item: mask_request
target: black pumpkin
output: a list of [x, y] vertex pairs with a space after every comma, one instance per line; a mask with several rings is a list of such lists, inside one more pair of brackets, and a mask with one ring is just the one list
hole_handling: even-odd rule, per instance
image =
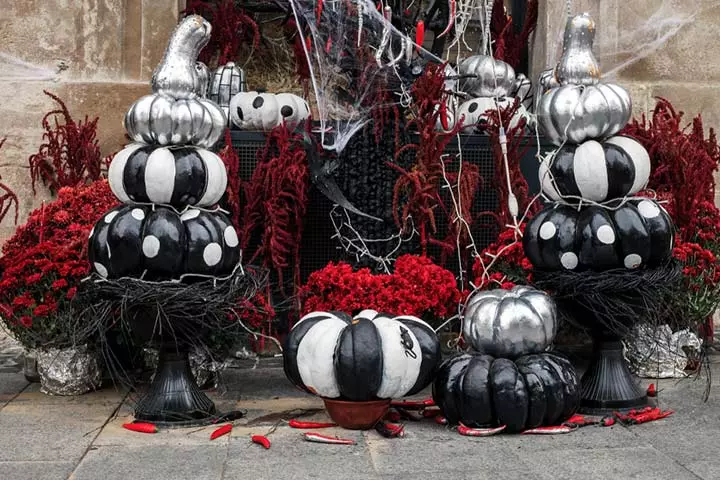
[[119, 207], [107, 213], [94, 226], [89, 239], [89, 258], [95, 272], [104, 277], [115, 278], [145, 274], [145, 279], [176, 278], [185, 274], [218, 275], [232, 272], [240, 259], [239, 241], [235, 230], [228, 218], [220, 212], [209, 212], [191, 208], [180, 214], [170, 208], [155, 206], [136, 205]]
[[289, 333], [283, 353], [285, 373], [289, 380], [305, 391], [326, 398], [339, 398], [352, 401], [366, 401], [381, 398], [396, 398], [417, 393], [430, 383], [440, 358], [440, 345], [432, 328], [419, 318], [408, 316], [394, 317], [366, 309], [354, 318], [339, 312], [313, 312], [303, 317]]
[[506, 425], [506, 432], [516, 432], [535, 427], [558, 425], [572, 416], [579, 406], [580, 396], [579, 380], [576, 371], [567, 359], [555, 353], [546, 353], [526, 355], [514, 361], [507, 359], [497, 359], [477, 352], [468, 352], [449, 358], [440, 365], [433, 386], [433, 398], [450, 424], [462, 423], [470, 427], [488, 427]]
[[666, 211], [657, 203], [649, 199], [634, 198], [614, 210], [596, 206], [585, 207], [580, 209], [566, 206], [549, 206], [537, 214], [526, 226], [523, 239], [524, 252], [535, 268], [546, 270], [591, 270], [600, 271], [618, 268], [634, 269], [642, 266], [655, 267], [665, 263], [672, 254], [674, 231], [673, 223]]
[[539, 172], [540, 181], [544, 193], [554, 200], [559, 200], [565, 196], [572, 196], [595, 202], [602, 202], [635, 194], [647, 186], [651, 168], [649, 155], [642, 145], [630, 137], [617, 136], [612, 137], [601, 143], [591, 139], [579, 145], [566, 144], [540, 163]]
[[108, 182], [114, 194], [122, 203], [150, 203], [170, 205], [177, 207], [192, 205], [209, 207], [217, 203], [225, 192], [227, 184], [227, 175], [223, 161], [214, 153], [199, 147], [187, 146], [177, 147], [137, 144], [128, 146], [116, 154], [111, 163], [108, 173]]

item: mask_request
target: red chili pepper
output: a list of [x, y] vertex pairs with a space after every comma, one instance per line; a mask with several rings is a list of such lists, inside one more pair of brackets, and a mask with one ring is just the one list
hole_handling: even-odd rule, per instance
[[331, 444], [354, 445], [356, 442], [350, 439], [345, 439], [337, 437], [331, 437], [312, 432], [308, 432], [303, 435], [306, 440], [311, 442]]
[[448, 422], [447, 418], [441, 415], [439, 415], [435, 417], [435, 423], [439, 424], [440, 425], [447, 425], [448, 423]]
[[125, 429], [136, 432], [145, 433], [157, 433], [158, 431], [157, 427], [154, 424], [150, 423], [136, 422], [131, 423], [126, 423], [122, 425]]
[[601, 424], [601, 425], [606, 427], [611, 426], [615, 424], [615, 419], [611, 417], [606, 417], [602, 419]]
[[325, 428], [334, 427], [338, 424], [334, 423], [308, 422], [300, 421], [293, 419], [288, 422], [288, 423], [291, 428], [302, 429]]
[[319, 26], [320, 23], [323, 10], [323, 5], [324, 1], [322, 0], [317, 0], [316, 13], [316, 22]]
[[563, 434], [572, 432], [576, 427], [572, 427], [565, 425], [555, 426], [540, 427], [532, 429], [525, 430], [520, 433], [524, 434]]
[[231, 432], [233, 427], [232, 428], [232, 424], [227, 424], [218, 428], [211, 433], [210, 440], [214, 440], [218, 438]]
[[251, 441], [262, 446], [266, 449], [269, 449], [271, 444], [270, 440], [265, 436], [261, 435], [254, 435], [251, 437]]
[[482, 437], [491, 436], [501, 432], [506, 429], [506, 425], [498, 427], [492, 428], [471, 428], [466, 426], [461, 423], [457, 426], [458, 433], [465, 436]]
[[308, 53], [312, 52], [311, 51], [312, 42], [312, 38], [309, 36], [307, 37], [306, 38], [306, 48]]
[[445, 131], [449, 130], [449, 121], [447, 113], [447, 105], [446, 101], [443, 101], [440, 105], [439, 114], [442, 127]]
[[654, 383], [653, 383], [649, 385], [647, 389], [647, 393], [648, 397], [656, 397], [657, 395], [657, 393], [656, 388]]
[[383, 437], [389, 438], [404, 437], [404, 425], [402, 424], [386, 423], [381, 421], [376, 423], [375, 428]]
[[419, 410], [423, 409], [427, 407], [435, 406], [435, 401], [431, 398], [423, 400], [417, 401], [395, 401], [391, 402], [391, 407], [398, 407], [406, 409], [414, 409]]
[[330, 38], [328, 38], [325, 47], [325, 51], [328, 55], [330, 53], [332, 46], [332, 39]]
[[416, 51], [419, 52], [424, 42], [425, 34], [425, 28], [424, 21], [421, 20], [417, 22], [416, 27], [415, 44], [416, 42]]

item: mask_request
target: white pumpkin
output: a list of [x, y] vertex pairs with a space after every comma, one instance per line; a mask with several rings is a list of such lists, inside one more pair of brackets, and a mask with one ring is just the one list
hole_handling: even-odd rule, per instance
[[277, 94], [252, 92], [239, 92], [230, 100], [230, 118], [233, 124], [242, 130], [257, 130], [268, 131], [285, 121], [291, 128], [310, 116], [309, 106], [305, 100], [298, 96], [286, 93]]
[[[487, 111], [499, 108], [501, 109], [506, 108], [514, 102], [515, 98], [506, 98], [497, 100], [491, 97], [479, 97], [468, 101], [460, 105], [456, 113], [455, 118], [463, 123], [463, 132], [467, 133], [471, 133], [486, 123], [488, 118]], [[516, 113], [510, 121], [510, 124], [505, 126], [507, 128], [513, 128], [517, 126], [522, 118], [526, 118], [529, 126], [532, 119], [530, 115], [522, 104], [520, 104]]]

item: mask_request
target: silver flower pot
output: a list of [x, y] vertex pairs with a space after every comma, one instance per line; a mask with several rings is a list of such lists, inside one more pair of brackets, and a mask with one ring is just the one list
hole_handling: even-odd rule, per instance
[[53, 348], [38, 351], [37, 360], [41, 386], [41, 392], [50, 395], [58, 395], [65, 396], [80, 395], [99, 388], [101, 384], [101, 372], [97, 354], [89, 352], [86, 345], [59, 349]]

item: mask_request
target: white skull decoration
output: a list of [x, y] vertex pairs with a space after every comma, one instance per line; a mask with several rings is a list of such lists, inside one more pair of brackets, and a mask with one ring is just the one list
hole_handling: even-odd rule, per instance
[[233, 124], [242, 130], [257, 130], [268, 131], [279, 125], [284, 121], [291, 128], [309, 117], [310, 111], [308, 103], [299, 96], [287, 93], [277, 94], [252, 92], [241, 92], [232, 97], [230, 104], [230, 118]]

